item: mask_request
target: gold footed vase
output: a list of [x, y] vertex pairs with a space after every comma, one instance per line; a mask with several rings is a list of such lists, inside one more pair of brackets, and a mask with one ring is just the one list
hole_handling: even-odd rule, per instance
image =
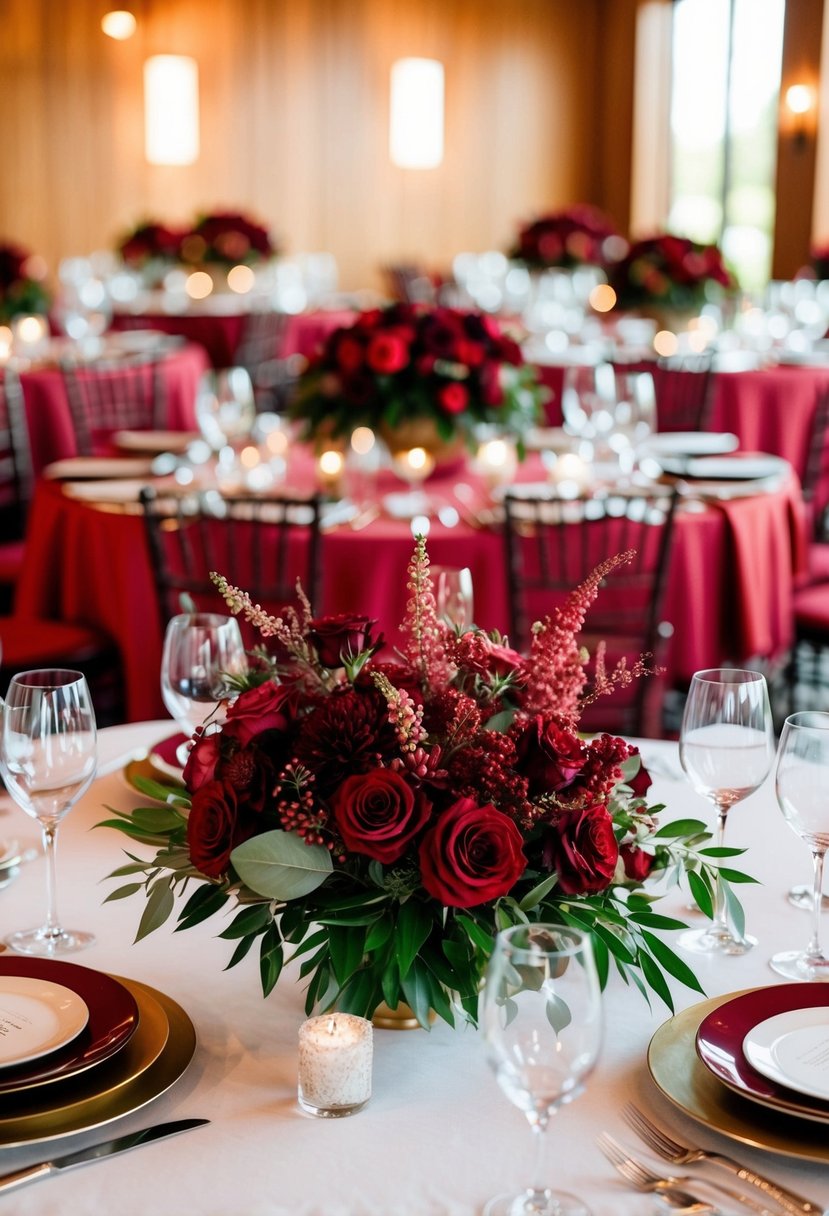
[[[422, 1028], [411, 1008], [406, 1004], [400, 1001], [394, 1009], [382, 1001], [377, 1007], [372, 1017], [372, 1023], [375, 1028], [391, 1030], [413, 1030]], [[430, 1012], [430, 1023], [434, 1023], [436, 1016], [435, 1012]]]
[[403, 420], [393, 427], [381, 422], [378, 428], [379, 433], [392, 454], [409, 451], [415, 448], [422, 448], [431, 455], [437, 466], [443, 466], [457, 462], [462, 459], [465, 451], [465, 439], [460, 432], [447, 439], [442, 438], [434, 421], [428, 417], [414, 417]]

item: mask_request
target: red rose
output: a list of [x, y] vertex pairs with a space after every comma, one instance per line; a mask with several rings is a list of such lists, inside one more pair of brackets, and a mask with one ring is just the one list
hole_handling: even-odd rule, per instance
[[220, 878], [227, 871], [231, 851], [240, 840], [238, 833], [238, 810], [235, 790], [225, 782], [214, 780], [206, 783], [194, 793], [187, 824], [187, 840], [192, 863], [207, 877]]
[[348, 375], [352, 375], [363, 365], [364, 353], [362, 344], [353, 337], [347, 335], [338, 339], [336, 346], [336, 359], [339, 367]]
[[[647, 791], [652, 784], [652, 779], [648, 771], [642, 762], [640, 756], [640, 767], [635, 776], [628, 783], [633, 792], [636, 797], [644, 797]], [[630, 754], [633, 755], [638, 754], [637, 749], [633, 748]]]
[[400, 337], [393, 333], [377, 333], [371, 340], [366, 353], [366, 361], [369, 367], [380, 373], [391, 374], [405, 368], [409, 360], [409, 353], [408, 346]]
[[641, 848], [637, 848], [629, 844], [625, 844], [620, 847], [620, 856], [624, 864], [625, 875], [628, 879], [638, 882], [643, 882], [649, 875], [653, 867], [655, 858]]
[[441, 407], [445, 412], [452, 414], [462, 413], [466, 409], [469, 399], [469, 393], [466, 386], [457, 382], [451, 382], [442, 386], [438, 393], [438, 400]]
[[378, 768], [362, 774], [353, 774], [345, 779], [331, 798], [331, 807], [344, 844], [349, 851], [366, 855], [384, 864], [391, 864], [401, 857], [408, 843], [430, 817], [431, 804], [420, 792], [416, 793], [396, 770]]
[[220, 740], [221, 734], [216, 732], [199, 736], [190, 751], [183, 772], [183, 781], [188, 791], [192, 794], [208, 782], [214, 779], [221, 756]]
[[526, 726], [516, 741], [519, 760], [519, 771], [528, 778], [530, 796], [551, 792], [558, 792], [570, 786], [582, 770], [587, 760], [587, 751], [576, 733], [538, 714]]
[[611, 817], [605, 804], [563, 813], [554, 824], [554, 833], [549, 842], [549, 860], [559, 877], [559, 890], [566, 895], [578, 895], [603, 891], [610, 883], [614, 874], [619, 852]]
[[227, 720], [223, 728], [223, 734], [237, 742], [240, 747], [245, 747], [255, 738], [266, 731], [287, 731], [292, 719], [291, 710], [292, 691], [287, 687], [267, 680], [265, 683], [241, 693], [228, 709]]
[[456, 645], [457, 664], [474, 673], [484, 676], [490, 675], [501, 676], [523, 674], [524, 660], [520, 654], [508, 646], [495, 642], [482, 631], [469, 631], [458, 638]]
[[423, 885], [427, 892], [447, 906], [469, 908], [505, 895], [522, 875], [526, 867], [522, 837], [515, 823], [491, 804], [481, 807], [469, 796], [460, 799], [445, 811], [425, 836], [420, 847], [420, 862]]
[[377, 621], [367, 617], [348, 614], [339, 614], [315, 619], [311, 623], [306, 637], [316, 650], [320, 663], [326, 668], [335, 669], [343, 666], [343, 655], [355, 656], [366, 650], [372, 649], [374, 645], [370, 633], [371, 627]]

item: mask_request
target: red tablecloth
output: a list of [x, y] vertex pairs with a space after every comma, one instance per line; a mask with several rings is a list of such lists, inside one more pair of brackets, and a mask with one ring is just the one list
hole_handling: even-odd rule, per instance
[[[675, 682], [686, 682], [695, 670], [782, 652], [791, 643], [793, 577], [803, 558], [803, 531], [798, 488], [794, 480], [776, 493], [719, 503], [679, 513], [665, 615], [675, 628], [670, 667]], [[158, 684], [162, 640], [155, 594], [141, 517], [118, 509], [99, 509], [66, 497], [58, 484], [39, 485], [32, 508], [26, 560], [15, 605], [19, 612], [90, 623], [106, 630], [119, 642], [124, 664], [128, 716], [134, 720], [164, 716]], [[344, 527], [324, 534], [322, 545], [322, 602], [315, 606], [318, 612], [357, 611], [375, 616], [392, 644], [407, 600], [405, 573], [413, 545], [409, 522], [382, 517], [360, 532]], [[436, 564], [470, 567], [473, 578], [476, 620], [483, 628], [507, 631], [507, 595], [501, 532], [461, 523], [450, 528], [433, 519], [429, 536], [430, 558]], [[436, 506], [451, 499], [453, 479], [434, 479], [428, 488]], [[521, 472], [532, 479], [532, 465]], [[463, 473], [467, 485], [475, 479]]]
[[[53, 461], [76, 455], [77, 449], [69, 407], [61, 374], [57, 369], [43, 369], [21, 373], [21, 379], [30, 439], [33, 469], [36, 474]], [[165, 356], [161, 366], [165, 388], [166, 417], [163, 424], [165, 430], [197, 430], [195, 416], [196, 391], [200, 377], [209, 367], [203, 348], [194, 344], [189, 344]], [[124, 377], [135, 375], [134, 371], [125, 368]], [[94, 364], [90, 364], [89, 374], [94, 374]]]

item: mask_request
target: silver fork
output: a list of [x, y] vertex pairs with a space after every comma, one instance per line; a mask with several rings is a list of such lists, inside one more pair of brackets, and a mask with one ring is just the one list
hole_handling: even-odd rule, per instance
[[662, 1179], [652, 1174], [637, 1162], [622, 1151], [619, 1145], [607, 1134], [602, 1134], [597, 1140], [597, 1145], [621, 1176], [638, 1190], [656, 1194], [674, 1209], [690, 1214], [716, 1214], [719, 1209], [673, 1184], [674, 1180]]
[[684, 1165], [704, 1161], [710, 1162], [728, 1170], [744, 1181], [750, 1183], [776, 1202], [787, 1212], [801, 1216], [823, 1216], [824, 1210], [823, 1205], [810, 1200], [795, 1192], [719, 1153], [683, 1144], [673, 1139], [657, 1126], [632, 1104], [626, 1104], [623, 1110], [623, 1116], [636, 1133], [657, 1155], [674, 1164]]
[[655, 1190], [681, 1187], [688, 1184], [693, 1186], [695, 1182], [701, 1184], [734, 1203], [739, 1204], [762, 1216], [775, 1216], [777, 1215], [758, 1201], [731, 1188], [705, 1178], [694, 1179], [687, 1176], [670, 1176], [662, 1178], [652, 1172], [648, 1166], [631, 1156], [610, 1134], [604, 1133], [600, 1139], [599, 1146], [611, 1162], [621, 1171], [623, 1164], [631, 1174], [635, 1173], [645, 1179], [649, 1180]]

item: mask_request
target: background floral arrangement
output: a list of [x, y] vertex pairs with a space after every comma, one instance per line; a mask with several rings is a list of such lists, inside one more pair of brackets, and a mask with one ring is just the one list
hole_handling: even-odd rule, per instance
[[118, 252], [126, 264], [139, 269], [153, 263], [201, 265], [207, 263], [216, 263], [227, 266], [256, 263], [274, 256], [278, 251], [267, 229], [262, 225], [241, 213], [221, 211], [202, 215], [190, 228], [175, 228], [153, 220], [142, 221], [118, 242]]
[[[453, 632], [437, 618], [424, 540], [418, 537], [409, 572], [405, 654], [399, 665], [378, 661], [371, 620], [357, 616], [314, 619], [307, 601], [278, 619], [265, 613], [242, 592], [213, 575], [231, 610], [241, 612], [280, 646], [285, 661], [231, 701], [221, 729], [197, 737], [184, 773], [185, 788], [142, 782], [142, 789], [163, 803], [116, 815], [104, 823], [157, 850], [150, 862], [133, 856], [111, 876], [129, 878], [107, 898], [145, 893], [138, 938], [165, 922], [186, 886], [197, 883], [178, 915], [178, 928], [191, 927], [232, 903], [237, 912], [219, 935], [236, 944], [229, 965], [238, 963], [257, 941], [264, 994], [273, 989], [289, 950], [307, 984], [306, 1009], [335, 1007], [369, 1017], [379, 1003], [408, 1003], [425, 1026], [432, 1009], [451, 1024], [459, 1009], [475, 1021], [479, 984], [497, 930], [514, 923], [543, 919], [590, 929], [604, 983], [612, 962], [626, 980], [656, 993], [673, 1008], [665, 972], [701, 992], [694, 974], [654, 931], [681, 928], [682, 922], [656, 914], [643, 882], [655, 873], [671, 883], [685, 871], [698, 902], [710, 916], [716, 867], [741, 850], [704, 848], [711, 835], [694, 819], [660, 827], [646, 797], [650, 781], [636, 749], [610, 734], [583, 741], [577, 730], [581, 705], [646, 671], [647, 662], [607, 671], [599, 649], [589, 685], [578, 634], [600, 582], [630, 554], [607, 560], [555, 613], [536, 626], [530, 656], [522, 657], [495, 633]], [[741, 914], [728, 882], [746, 880], [739, 871], [719, 869], [734, 915]]]
[[147, 220], [140, 223], [122, 238], [118, 243], [117, 250], [125, 264], [136, 269], [141, 269], [155, 262], [173, 264], [179, 261], [182, 231], [152, 220]]
[[41, 270], [40, 259], [34, 258], [27, 250], [13, 243], [0, 242], [0, 323], [7, 323], [16, 316], [30, 314], [46, 314], [50, 305], [50, 295], [44, 283], [45, 267]]
[[580, 204], [569, 208], [543, 215], [520, 228], [516, 241], [508, 256], [534, 268], [568, 268], [584, 264], [605, 266], [609, 260], [608, 243], [621, 240], [613, 222], [598, 209], [586, 204]]
[[609, 269], [609, 280], [617, 294], [617, 307], [630, 308], [652, 304], [681, 308], [702, 305], [711, 294], [736, 289], [737, 283], [725, 264], [721, 253], [715, 245], [703, 245], [684, 237], [664, 234], [633, 242], [624, 257]]
[[815, 278], [821, 281], [829, 279], [829, 244], [822, 245], [813, 247], [810, 253], [810, 264]]
[[477, 423], [497, 424], [519, 436], [537, 421], [540, 393], [534, 368], [524, 362], [520, 347], [486, 313], [397, 303], [387, 308], [366, 311], [351, 325], [333, 330], [301, 376], [292, 406], [293, 416], [303, 421], [307, 439], [323, 431], [335, 436], [347, 436], [360, 424], [382, 430], [418, 418], [431, 418], [443, 440], [461, 434], [471, 437]]

